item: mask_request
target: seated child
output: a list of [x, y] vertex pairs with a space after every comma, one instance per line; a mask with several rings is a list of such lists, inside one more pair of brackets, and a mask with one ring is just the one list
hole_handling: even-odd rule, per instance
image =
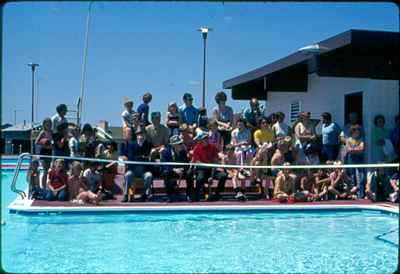
[[88, 182], [88, 186], [90, 191], [97, 194], [97, 195], [101, 195], [101, 199], [103, 200], [114, 199], [114, 195], [113, 195], [112, 191], [108, 190], [104, 188], [104, 180], [102, 172], [104, 171], [99, 171], [98, 168], [102, 166], [95, 162], [90, 162], [89, 164], [89, 168], [88, 168], [84, 171], [83, 175], [86, 179]]
[[68, 197], [66, 188], [67, 186], [68, 176], [65, 170], [64, 160], [62, 159], [56, 159], [54, 164], [54, 168], [51, 168], [48, 174], [48, 184], [49, 190], [46, 194], [46, 195], [45, 199], [51, 201], [55, 200], [66, 201]]
[[94, 193], [98, 193], [102, 188], [102, 180], [101, 176], [97, 170], [98, 165], [96, 162], [92, 162], [92, 161], [88, 163], [88, 168], [83, 172], [83, 176], [85, 177], [88, 182], [88, 184], [89, 190], [93, 192]]
[[331, 181], [329, 176], [329, 172], [323, 169], [319, 169], [314, 175], [315, 179], [314, 189], [315, 197], [314, 195], [314, 200], [325, 200], [327, 199], [328, 189], [329, 186]]
[[88, 203], [99, 204], [102, 195], [98, 195], [89, 190], [88, 183], [87, 179], [82, 176], [82, 166], [78, 161], [74, 161], [71, 166], [71, 175], [68, 180], [68, 188], [69, 200], [75, 203], [83, 204], [84, 203]]
[[45, 197], [45, 190], [41, 189], [40, 184], [40, 174], [38, 169], [39, 167], [39, 161], [36, 159], [32, 159], [31, 164], [27, 173], [27, 181], [29, 185], [28, 196], [29, 199], [44, 199]]
[[298, 186], [296, 190], [296, 194], [295, 196], [297, 201], [312, 201], [318, 196], [315, 194], [316, 176], [310, 170], [303, 175], [299, 178], [298, 182]]
[[[279, 200], [280, 202], [284, 202], [288, 201], [289, 197], [294, 197], [295, 193], [295, 183], [296, 177], [295, 175], [291, 173], [289, 169], [285, 168], [282, 172], [280, 172], [275, 180], [274, 197], [275, 198]], [[289, 166], [290, 164], [286, 162], [283, 166]]]
[[[239, 176], [239, 173], [237, 169], [233, 168], [228, 168], [226, 171], [232, 180], [233, 187], [236, 195], [235, 194], [235, 199], [240, 201], [244, 201], [248, 199], [247, 198], [245, 194], [245, 180], [246, 179], [241, 176]], [[234, 152], [234, 147], [230, 145], [227, 145], [224, 152], [220, 152], [219, 155], [220, 160], [221, 158], [221, 164], [234, 165], [236, 164], [236, 158]]]
[[[330, 174], [329, 176], [331, 181], [329, 188], [328, 186], [328, 191], [332, 194], [336, 196], [336, 199], [356, 199], [357, 197], [356, 192], [357, 194], [357, 187], [353, 185], [351, 179], [345, 172], [342, 168], [335, 168]], [[342, 165], [341, 161], [337, 161], [333, 163], [335, 164], [333, 165]]]
[[182, 122], [181, 114], [180, 113], [177, 105], [176, 102], [170, 102], [168, 106], [168, 111], [166, 117], [167, 117], [166, 122], [166, 124], [168, 128], [170, 131], [170, 136], [177, 135], [179, 135], [179, 129], [180, 125]]
[[392, 177], [391, 178], [390, 182], [393, 192], [389, 194], [389, 201], [393, 202], [394, 203], [398, 203], [399, 201], [399, 181], [400, 176], [399, 173], [394, 173]]

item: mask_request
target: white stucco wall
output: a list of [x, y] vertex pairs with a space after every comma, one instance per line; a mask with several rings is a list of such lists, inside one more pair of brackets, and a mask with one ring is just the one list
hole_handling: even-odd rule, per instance
[[365, 127], [367, 154], [368, 162], [371, 157], [371, 151], [369, 147], [374, 116], [380, 114], [384, 115], [387, 128], [392, 129], [394, 126], [394, 116], [399, 113], [399, 82], [394, 80], [377, 80], [361, 78], [320, 77], [315, 74], [310, 74], [308, 84], [308, 92], [268, 92], [267, 113], [271, 113], [281, 111], [285, 113], [287, 122], [290, 118], [290, 106], [293, 101], [300, 101], [300, 111], [311, 111], [311, 118], [319, 119], [322, 112], [329, 112], [333, 115], [333, 120], [343, 127], [344, 122], [345, 104], [345, 95], [358, 92], [363, 92], [363, 126]]

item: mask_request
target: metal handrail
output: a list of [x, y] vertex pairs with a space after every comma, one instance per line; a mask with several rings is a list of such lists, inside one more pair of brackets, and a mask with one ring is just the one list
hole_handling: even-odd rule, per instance
[[29, 153], [23, 153], [19, 155], [16, 168], [12, 182], [10, 186], [12, 191], [20, 195], [22, 199], [26, 198], [26, 194], [24, 191], [16, 189], [16, 184], [19, 172], [24, 158], [31, 157], [31, 154]]

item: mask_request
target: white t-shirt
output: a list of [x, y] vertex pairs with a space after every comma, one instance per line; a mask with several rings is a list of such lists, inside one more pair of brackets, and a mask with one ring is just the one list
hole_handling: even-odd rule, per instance
[[65, 123], [68, 123], [67, 119], [65, 117], [61, 117], [58, 113], [53, 116], [52, 115], [51, 121], [52, 119], [52, 127], [53, 133], [58, 132], [57, 129], [58, 126]]
[[[232, 131], [231, 136], [232, 137], [231, 140], [232, 145], [237, 145], [237, 144], [245, 141], [246, 142], [250, 145], [251, 139], [251, 133], [249, 129], [246, 129], [242, 132], [240, 132], [238, 128], [237, 128]], [[235, 147], [235, 151], [239, 151], [243, 149], [240, 147]]]
[[283, 123], [276, 122], [272, 127], [273, 131], [274, 130], [276, 138], [277, 137], [283, 137], [288, 136], [289, 132], [289, 126], [287, 124]]
[[75, 137], [71, 137], [69, 140], [69, 141], [70, 157], [78, 157], [80, 156], [79, 149], [79, 142]]
[[101, 181], [101, 175], [96, 172], [94, 172], [89, 168], [84, 171], [83, 175], [88, 181], [90, 190], [93, 191], [95, 191], [96, 190], [98, 185]]
[[127, 125], [129, 127], [133, 127], [134, 115], [137, 113], [133, 110], [129, 111], [128, 110], [124, 110], [121, 115], [122, 119], [122, 123]]

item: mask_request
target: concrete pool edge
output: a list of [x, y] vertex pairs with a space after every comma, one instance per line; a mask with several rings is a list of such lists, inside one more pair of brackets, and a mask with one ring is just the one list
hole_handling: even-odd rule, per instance
[[337, 210], [341, 211], [346, 210], [372, 210], [399, 215], [399, 208], [394, 204], [334, 204], [303, 204], [299, 205], [293, 204], [254, 205], [250, 204], [236, 205], [215, 205], [211, 204], [193, 205], [167, 205], [163, 204], [134, 206], [136, 205], [120, 206], [32, 206], [32, 200], [26, 200], [18, 197], [8, 207], [10, 213], [25, 214], [106, 214], [121, 213], [164, 212], [193, 212], [216, 211], [222, 212], [235, 211], [308, 211], [333, 211]]

